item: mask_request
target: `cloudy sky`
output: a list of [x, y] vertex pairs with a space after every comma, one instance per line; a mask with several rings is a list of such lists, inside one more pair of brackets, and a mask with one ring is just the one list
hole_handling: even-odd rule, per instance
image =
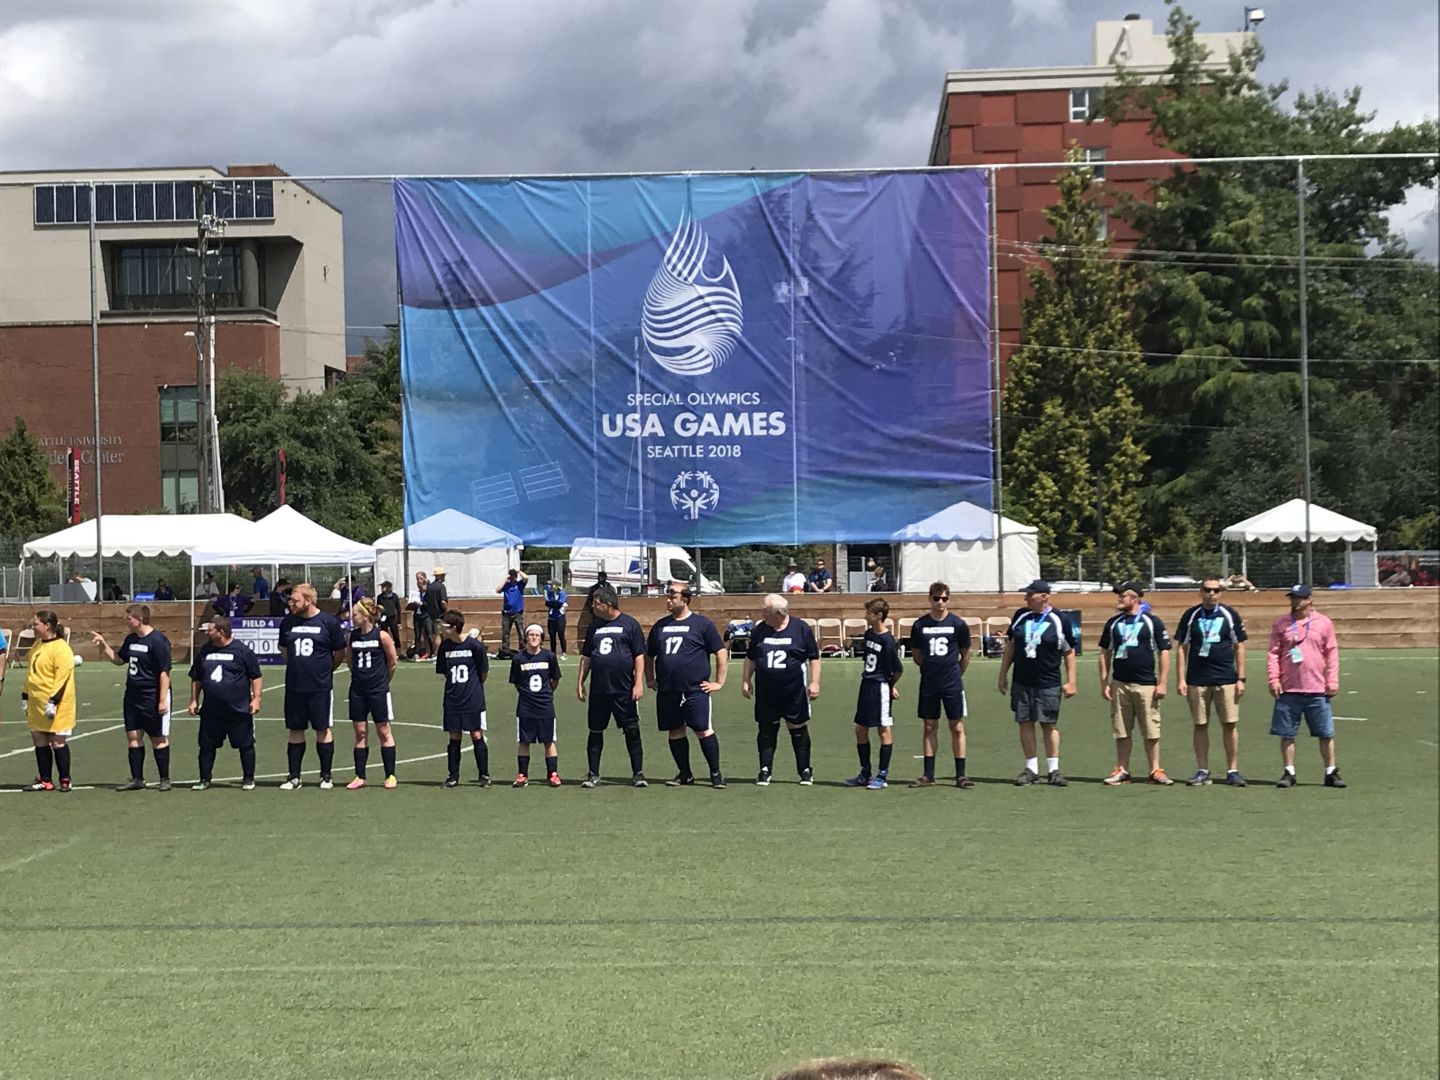
[[[1092, 22], [1135, 12], [1163, 24], [1166, 8], [1156, 0], [998, 0], [206, 0], [0, 0], [0, 170], [274, 162], [295, 175], [566, 172], [918, 165], [926, 159], [946, 70], [1088, 63]], [[1380, 124], [1438, 115], [1436, 0], [1293, 0], [1265, 5], [1266, 77], [1301, 89], [1360, 85]], [[346, 211], [348, 319], [354, 329], [393, 319], [392, 223], [384, 184], [328, 184], [322, 192]], [[1395, 220], [1421, 247], [1434, 251], [1435, 202], [1428, 196], [1405, 206]], [[1188, 0], [1206, 30], [1237, 30], [1242, 3]]]

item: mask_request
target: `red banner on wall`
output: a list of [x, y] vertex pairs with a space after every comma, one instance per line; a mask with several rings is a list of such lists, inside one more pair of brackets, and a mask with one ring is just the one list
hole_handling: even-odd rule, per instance
[[81, 459], [78, 451], [72, 448], [67, 452], [68, 506], [68, 516], [71, 524], [78, 524], [81, 520]]

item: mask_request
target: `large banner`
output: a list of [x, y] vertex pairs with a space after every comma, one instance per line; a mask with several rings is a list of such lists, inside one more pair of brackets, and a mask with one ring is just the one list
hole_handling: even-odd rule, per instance
[[752, 542], [879, 541], [959, 500], [992, 507], [988, 280], [987, 189], [980, 173], [857, 173], [604, 178], [589, 180], [401, 180], [394, 184], [401, 307], [407, 522], [453, 507], [542, 545], [569, 545], [576, 536], [717, 547]]

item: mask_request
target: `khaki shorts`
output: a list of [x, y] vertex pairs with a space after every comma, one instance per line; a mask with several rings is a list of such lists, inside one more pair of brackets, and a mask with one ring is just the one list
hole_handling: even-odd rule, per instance
[[1159, 703], [1155, 696], [1157, 686], [1111, 682], [1111, 709], [1112, 733], [1116, 739], [1129, 737], [1135, 726], [1139, 724], [1143, 738], [1147, 740], [1159, 740], [1161, 719]]
[[1231, 684], [1208, 686], [1198, 686], [1191, 683], [1186, 690], [1193, 724], [1197, 726], [1206, 726], [1208, 722], [1208, 715], [1212, 708], [1221, 724], [1236, 724], [1239, 719], [1238, 703], [1236, 698], [1237, 684]]

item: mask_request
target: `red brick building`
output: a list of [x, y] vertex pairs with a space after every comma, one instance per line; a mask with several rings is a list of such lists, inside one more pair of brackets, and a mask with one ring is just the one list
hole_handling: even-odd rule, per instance
[[[1118, 64], [1146, 78], [1158, 78], [1172, 61], [1167, 42], [1150, 21], [1131, 16], [1123, 20], [1098, 22], [1094, 27], [1092, 64], [1086, 66], [957, 71], [947, 74], [929, 160], [930, 165], [1023, 164], [1063, 161], [1072, 146], [1081, 148], [1107, 186], [1133, 194], [1144, 194], [1150, 181], [1166, 174], [1165, 166], [1120, 166], [1117, 161], [1173, 157], [1151, 137], [1143, 118], [1114, 123], [1090, 117], [1099, 109], [1105, 86], [1113, 84]], [[1043, 211], [1058, 200], [1054, 183], [1059, 169], [1018, 168], [996, 170], [999, 325], [1002, 363], [1021, 336], [1021, 302], [1026, 292], [1025, 269], [1037, 261], [1024, 247], [1042, 240], [1049, 232]], [[1218, 69], [1230, 51], [1242, 48], [1250, 33], [1197, 34]], [[1132, 240], [1118, 223], [1112, 237], [1121, 246]]]

